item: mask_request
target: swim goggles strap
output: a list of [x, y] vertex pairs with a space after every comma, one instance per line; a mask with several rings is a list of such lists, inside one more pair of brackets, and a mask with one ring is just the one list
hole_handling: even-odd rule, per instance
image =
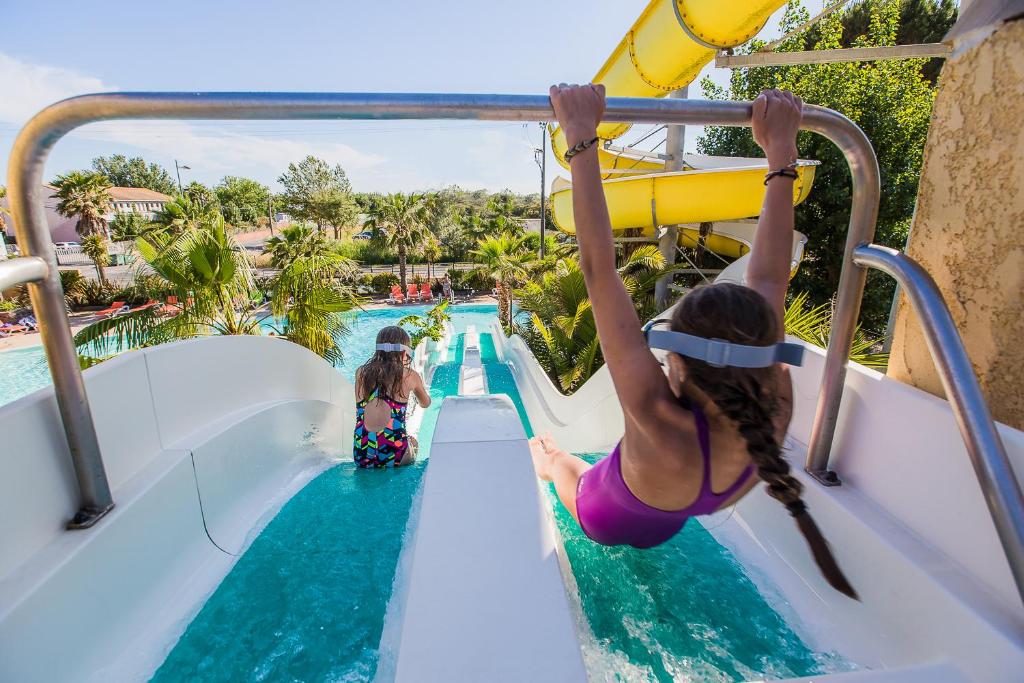
[[674, 331], [652, 329], [654, 323], [664, 321], [653, 321], [644, 326], [644, 333], [649, 347], [670, 351], [705, 362], [714, 367], [728, 367], [755, 368], [768, 367], [776, 363], [784, 363], [795, 366], [801, 366], [805, 347], [799, 344], [782, 342], [767, 346], [758, 346], [744, 345], [713, 339], [709, 339]]
[[375, 349], [379, 351], [392, 352], [397, 352], [404, 351], [411, 356], [414, 355], [414, 350], [405, 344], [385, 343], [376, 344]]

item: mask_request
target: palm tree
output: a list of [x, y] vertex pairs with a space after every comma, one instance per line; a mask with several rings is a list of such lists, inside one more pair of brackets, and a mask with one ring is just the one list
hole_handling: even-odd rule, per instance
[[360, 302], [350, 289], [335, 282], [330, 275], [338, 268], [336, 263], [303, 256], [292, 261], [270, 283], [271, 313], [261, 312], [262, 298], [256, 288], [253, 267], [244, 251], [227, 232], [223, 218], [218, 213], [215, 218], [176, 235], [160, 233], [136, 240], [137, 251], [156, 277], [138, 277], [135, 284], [153, 299], [175, 296], [184, 304], [177, 315], [163, 318], [156, 307], [143, 308], [91, 324], [75, 335], [75, 343], [91, 362], [122, 350], [201, 336], [261, 334], [260, 323], [273, 314], [283, 319], [282, 335], [333, 361], [341, 357], [340, 341], [347, 332], [344, 320], [336, 314], [357, 307]]
[[111, 210], [111, 198], [109, 191], [112, 186], [107, 177], [101, 173], [76, 171], [65, 175], [60, 175], [53, 184], [57, 191], [56, 196], [59, 200], [56, 208], [59, 213], [68, 218], [78, 217], [76, 231], [83, 237], [92, 234], [106, 232], [106, 216]]
[[[539, 278], [534, 278], [516, 293], [521, 308], [530, 314], [529, 322], [519, 330], [534, 355], [563, 391], [571, 392], [588, 379], [603, 363], [590, 300], [576, 256], [562, 257]], [[654, 297], [655, 284], [658, 279], [679, 269], [685, 264], [668, 266], [655, 245], [645, 245], [632, 252], [619, 267], [618, 272], [642, 321], [653, 318], [658, 312]]]
[[497, 283], [499, 290], [498, 302], [499, 308], [499, 319], [508, 329], [512, 328], [512, 311], [513, 289], [523, 283], [527, 278], [534, 254], [529, 250], [525, 237], [505, 233], [500, 235], [480, 240], [477, 249], [470, 253], [481, 265], [474, 271], [486, 274]]
[[179, 234], [191, 229], [195, 229], [208, 224], [215, 220], [219, 213], [217, 205], [204, 199], [196, 193], [187, 192], [182, 195], [178, 195], [164, 205], [160, 211], [156, 213], [150, 225], [154, 229], [146, 234], [162, 233]]
[[603, 362], [591, 305], [582, 271], [575, 258], [567, 258], [558, 262], [555, 269], [543, 275], [542, 279], [529, 281], [517, 294], [521, 308], [530, 314], [529, 323], [519, 330], [537, 360], [564, 392], [571, 392], [593, 375]]
[[301, 256], [312, 256], [322, 254], [329, 250], [328, 244], [323, 232], [308, 224], [299, 223], [281, 230], [279, 236], [269, 238], [264, 244], [264, 253], [270, 254], [272, 267], [282, 268]]
[[428, 212], [428, 197], [420, 193], [401, 194], [397, 193], [375, 198], [367, 211], [369, 218], [363, 228], [373, 232], [375, 237], [383, 240], [387, 245], [396, 249], [398, 254], [400, 283], [403, 291], [407, 288], [406, 268], [408, 252], [427, 239], [429, 234], [427, 226]]
[[82, 251], [94, 263], [100, 283], [105, 283], [106, 281], [104, 268], [109, 264], [110, 260], [105, 236], [101, 233], [93, 233], [84, 237], [82, 241]]

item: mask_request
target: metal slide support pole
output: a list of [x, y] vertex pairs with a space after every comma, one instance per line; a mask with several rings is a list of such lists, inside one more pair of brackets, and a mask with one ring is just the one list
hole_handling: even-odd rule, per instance
[[950, 403], [1019, 591], [1024, 598], [1024, 497], [981, 391], [974, 370], [952, 317], [939, 289], [928, 272], [913, 259], [894, 249], [871, 244], [855, 248], [852, 259], [858, 266], [875, 268], [888, 274], [898, 282], [916, 313], [947, 397]]
[[548, 136], [546, 122], [541, 123], [542, 138], [541, 161], [540, 213], [541, 218], [540, 229], [540, 257], [542, 260], [545, 256], [546, 218], [546, 204], [545, 200], [546, 184], [546, 166], [547, 138]]
[[[42, 330], [42, 338], [54, 383], [54, 388], [82, 498], [82, 509], [73, 526], [90, 526], [113, 504], [64, 306], [58, 270], [43, 207], [43, 169], [48, 153], [61, 137], [78, 126], [98, 121], [131, 119], [228, 120], [450, 119], [537, 122], [554, 120], [548, 96], [480, 94], [300, 93], [190, 93], [108, 93], [78, 96], [51, 105], [32, 118], [19, 133], [10, 155], [8, 175], [12, 211], [17, 219], [17, 236], [27, 255], [41, 258], [50, 270], [44, 280], [28, 286]], [[879, 195], [878, 166], [865, 134], [845, 116], [821, 107], [806, 106], [802, 126], [830, 138], [843, 151], [853, 175], [853, 205], [846, 252], [847, 266], [840, 282], [840, 294], [811, 447], [813, 462], [826, 465], [841, 396], [846, 363], [864, 281], [864, 271], [850, 262], [851, 249], [872, 240]], [[641, 98], [609, 98], [604, 122], [748, 126], [752, 103]]]
[[[685, 125], [672, 125], [666, 127], [666, 153], [669, 157], [666, 163], [666, 171], [672, 172], [681, 170], [683, 165], [682, 161], [685, 139]], [[667, 225], [662, 227], [662, 232], [659, 236], [658, 245], [659, 251], [665, 260], [666, 265], [670, 266], [675, 263], [678, 243], [678, 225]], [[672, 303], [672, 295], [671, 286], [674, 275], [667, 275], [657, 280], [655, 284], [655, 300], [659, 310], [667, 309]], [[688, 86], [669, 93], [668, 98], [686, 100], [688, 95]], [[652, 213], [657, 213], [652, 205]]]

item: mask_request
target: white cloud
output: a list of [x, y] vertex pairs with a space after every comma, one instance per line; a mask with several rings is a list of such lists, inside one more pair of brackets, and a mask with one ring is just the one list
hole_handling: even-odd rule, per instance
[[[379, 154], [361, 151], [347, 144], [282, 137], [269, 138], [231, 130], [230, 126], [196, 125], [179, 121], [117, 121], [90, 124], [71, 133], [76, 139], [98, 141], [110, 146], [130, 145], [164, 161], [183, 158], [206, 178], [228, 173], [243, 174], [275, 175], [292, 162], [311, 154], [356, 171], [372, 168], [385, 162], [386, 158]], [[97, 78], [63, 68], [33, 64], [0, 53], [0, 83], [4, 83], [0, 106], [0, 122], [21, 126], [34, 114], [51, 103], [79, 94], [115, 90], [113, 86]]]
[[97, 78], [81, 74], [68, 69], [28, 63], [0, 53], [0, 81], [3, 85], [3, 97], [0, 97], [0, 121], [21, 125], [42, 108], [56, 101], [79, 94], [113, 89]]

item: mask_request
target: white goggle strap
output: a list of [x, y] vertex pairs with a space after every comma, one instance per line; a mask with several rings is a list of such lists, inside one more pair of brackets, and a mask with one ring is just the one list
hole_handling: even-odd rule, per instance
[[375, 346], [376, 351], [395, 352], [406, 351], [411, 357], [414, 353], [413, 349], [404, 344], [386, 343], [380, 343]]
[[742, 345], [715, 339], [709, 339], [670, 330], [656, 330], [652, 327], [657, 323], [668, 322], [663, 320], [656, 320], [648, 323], [643, 329], [649, 347], [673, 352], [705, 362], [714, 367], [763, 368], [779, 362], [794, 366], [801, 366], [805, 347], [799, 344], [782, 342], [767, 346]]

